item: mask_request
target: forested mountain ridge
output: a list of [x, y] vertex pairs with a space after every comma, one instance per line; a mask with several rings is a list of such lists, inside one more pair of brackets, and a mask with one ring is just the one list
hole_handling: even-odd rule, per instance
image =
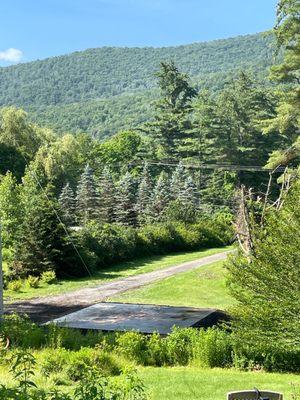
[[[15, 105], [29, 111], [37, 122], [49, 125], [60, 131], [68, 130], [75, 131], [87, 131], [99, 137], [109, 136], [119, 129], [118, 121], [124, 121], [123, 128], [130, 127], [150, 117], [147, 107], [149, 99], [154, 97], [155, 78], [154, 74], [162, 60], [174, 60], [180, 69], [188, 73], [196, 85], [214, 90], [221, 89], [230, 76], [237, 70], [251, 70], [260, 81], [267, 77], [269, 67], [274, 61], [274, 37], [270, 34], [256, 34], [227, 39], [173, 47], [155, 48], [118, 48], [106, 47], [88, 50], [4, 68], [0, 68], [0, 106]], [[128, 110], [128, 94], [133, 105]], [[141, 96], [135, 102], [134, 95]]]

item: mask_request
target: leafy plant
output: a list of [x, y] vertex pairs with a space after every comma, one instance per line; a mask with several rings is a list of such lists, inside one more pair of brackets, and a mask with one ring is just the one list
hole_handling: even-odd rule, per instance
[[51, 270], [50, 270], [42, 273], [41, 277], [41, 281], [46, 284], [50, 284], [48, 285], [55, 284], [57, 281], [57, 279], [55, 271]]
[[10, 290], [15, 292], [19, 292], [21, 289], [23, 285], [22, 281], [19, 279], [17, 280], [15, 280], [8, 282], [7, 286], [8, 290]]
[[40, 284], [40, 280], [39, 277], [37, 277], [29, 275], [27, 279], [26, 278], [26, 283], [27, 283], [29, 287], [34, 288], [38, 288]]

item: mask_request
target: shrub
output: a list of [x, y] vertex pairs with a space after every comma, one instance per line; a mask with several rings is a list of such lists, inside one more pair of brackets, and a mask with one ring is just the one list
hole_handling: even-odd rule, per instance
[[136, 231], [134, 228], [113, 224], [100, 225], [94, 222], [88, 225], [89, 234], [91, 235], [91, 249], [98, 257], [98, 266], [102, 266], [116, 262], [126, 260], [135, 256], [136, 254]]
[[26, 280], [27, 285], [32, 288], [38, 288], [40, 284], [40, 279], [37, 277], [29, 275], [27, 279]]
[[20, 347], [25, 349], [32, 348], [40, 348], [44, 344], [46, 340], [45, 333], [43, 328], [31, 322], [28, 317], [24, 316], [20, 316], [16, 314], [10, 315], [5, 315], [2, 320], [0, 327], [0, 331], [4, 336], [9, 338], [10, 342], [13, 347]]
[[232, 365], [232, 341], [229, 334], [221, 330], [217, 329], [210, 329], [204, 330], [202, 329], [197, 332], [197, 335], [194, 336], [192, 346], [192, 358], [193, 362], [200, 366], [212, 368], [219, 367], [226, 367]]
[[160, 337], [161, 336], [157, 333], [153, 333], [148, 339], [147, 341], [148, 359], [147, 361], [149, 365], [158, 366], [160, 366], [167, 365], [168, 361], [168, 353], [167, 349], [166, 340]]
[[170, 365], [187, 365], [191, 359], [192, 349], [192, 345], [194, 337], [197, 333], [196, 329], [190, 328], [183, 329], [174, 327], [171, 334], [166, 338], [166, 343], [169, 361]]
[[23, 285], [22, 281], [19, 278], [18, 280], [14, 280], [7, 283], [7, 286], [8, 290], [14, 291], [15, 292], [19, 292], [21, 289]]
[[46, 376], [49, 376], [50, 374], [62, 372], [66, 365], [68, 364], [69, 360], [69, 351], [62, 349], [58, 350], [60, 351], [54, 350], [47, 350], [47, 351], [43, 353], [43, 360], [41, 364], [41, 373]]
[[56, 274], [55, 271], [51, 270], [50, 270], [42, 273], [41, 277], [41, 281], [46, 284], [50, 284], [49, 285], [53, 284], [57, 282]]
[[47, 325], [46, 343], [48, 347], [53, 348], [64, 348], [70, 350], [78, 350], [82, 347], [93, 347], [101, 342], [103, 336], [103, 332], [93, 331], [89, 331], [85, 334], [82, 334], [79, 330], [75, 329], [67, 328], [61, 328], [54, 324]]
[[137, 332], [131, 331], [132, 332], [127, 332], [123, 334], [118, 334], [116, 340], [117, 351], [123, 355], [130, 360], [142, 365], [146, 365], [148, 361], [147, 342], [147, 338], [143, 335]]
[[252, 370], [263, 369], [270, 372], [281, 372], [285, 371], [296, 372], [300, 372], [300, 347], [295, 346], [293, 349], [283, 348], [277, 345], [276, 342], [267, 344], [262, 342], [255, 345], [251, 344], [251, 345], [234, 340], [233, 363], [234, 366], [239, 369]]

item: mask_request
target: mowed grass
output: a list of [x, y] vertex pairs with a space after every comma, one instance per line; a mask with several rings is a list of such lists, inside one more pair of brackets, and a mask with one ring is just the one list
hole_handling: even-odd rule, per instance
[[[267, 389], [284, 393], [284, 400], [292, 400], [300, 398], [291, 396], [297, 391], [299, 394], [300, 386], [300, 375], [283, 373], [247, 372], [243, 372], [232, 369], [206, 369], [188, 366], [190, 367], [162, 367], [158, 368], [150, 367], [138, 367], [137, 371], [139, 376], [145, 385], [149, 396], [149, 400], [225, 400], [228, 391], [251, 389], [255, 387], [262, 389]], [[66, 392], [70, 392], [74, 383], [70, 382], [65, 376], [51, 375], [48, 379], [38, 371], [34, 380], [39, 387], [50, 390], [54, 388]], [[13, 381], [12, 376], [9, 372], [9, 367], [1, 365], [0, 368], [0, 384], [13, 385]], [[38, 358], [41, 360], [43, 356], [42, 350]]]
[[31, 288], [25, 285], [22, 288], [20, 292], [14, 292], [10, 290], [4, 290], [4, 297], [6, 302], [10, 302], [15, 300], [28, 299], [38, 297], [61, 294], [83, 288], [96, 286], [100, 284], [120, 278], [122, 278], [161, 269], [198, 259], [232, 249], [232, 245], [227, 247], [210, 249], [191, 252], [177, 253], [169, 255], [158, 255], [141, 258], [125, 262], [103, 269], [92, 276], [79, 279], [67, 279], [58, 281], [56, 284], [50, 285], [42, 284], [37, 288]]
[[228, 307], [234, 304], [234, 300], [230, 295], [226, 286], [226, 271], [224, 267], [224, 262], [218, 262], [206, 266], [200, 267], [194, 270], [174, 276], [133, 291], [131, 291], [110, 299], [112, 301], [132, 303], [138, 303], [155, 304], [209, 308], [228, 309]]
[[291, 384], [296, 385], [296, 389], [299, 394], [300, 386], [300, 375], [257, 372], [242, 372], [232, 369], [204, 369], [192, 367], [156, 368], [139, 368], [139, 374], [149, 391], [151, 400], [226, 400], [226, 396], [227, 392], [239, 390], [253, 389], [254, 387], [276, 391], [283, 393], [285, 400], [299, 399], [300, 397], [293, 397], [294, 388]]

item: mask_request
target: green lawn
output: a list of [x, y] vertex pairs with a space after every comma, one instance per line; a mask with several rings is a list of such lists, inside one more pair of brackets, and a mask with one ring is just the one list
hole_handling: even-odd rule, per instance
[[223, 262], [218, 262], [207, 266], [197, 268], [198, 269], [177, 275], [139, 289], [125, 293], [119, 296], [109, 299], [112, 301], [135, 303], [187, 306], [195, 307], [210, 308], [226, 309], [235, 302], [230, 296], [226, 287], [226, 283], [225, 270], [223, 266]]
[[236, 370], [216, 369], [205, 369], [189, 367], [177, 367], [173, 368], [141, 368], [139, 372], [150, 393], [150, 400], [226, 400], [226, 393], [230, 391], [250, 389], [256, 387], [260, 389], [267, 389], [282, 392], [285, 400], [292, 400], [300, 399], [300, 397], [292, 397], [293, 388], [292, 383], [300, 390], [300, 375], [290, 374], [281, 374], [258, 372], [241, 372]]
[[138, 259], [118, 264], [100, 271], [92, 277], [88, 277], [80, 279], [60, 280], [57, 284], [51, 285], [42, 285], [38, 288], [35, 289], [24, 286], [20, 292], [14, 292], [7, 290], [3, 293], [7, 302], [22, 299], [27, 299], [37, 297], [53, 295], [64, 293], [81, 288], [94, 286], [102, 283], [116, 279], [148, 272], [197, 259], [228, 250], [233, 247], [225, 247], [186, 253], [178, 253], [170, 255], [152, 256]]
[[[295, 400], [300, 398], [300, 397], [291, 397], [294, 390], [292, 384], [295, 385], [298, 392], [300, 388], [300, 375], [258, 372], [242, 372], [232, 369], [205, 369], [194, 367], [163, 367], [159, 368], [149, 367], [138, 367], [138, 374], [144, 383], [149, 394], [149, 400], [226, 400], [226, 393], [235, 390], [251, 389], [254, 387], [282, 392], [285, 400]], [[34, 380], [40, 387], [47, 389], [54, 388], [68, 392], [70, 391], [73, 384], [64, 375], [60, 376], [56, 374], [50, 376], [50, 378], [46, 378], [38, 372]], [[9, 385], [13, 384], [12, 378], [7, 366], [0, 366], [0, 383], [4, 383]]]

